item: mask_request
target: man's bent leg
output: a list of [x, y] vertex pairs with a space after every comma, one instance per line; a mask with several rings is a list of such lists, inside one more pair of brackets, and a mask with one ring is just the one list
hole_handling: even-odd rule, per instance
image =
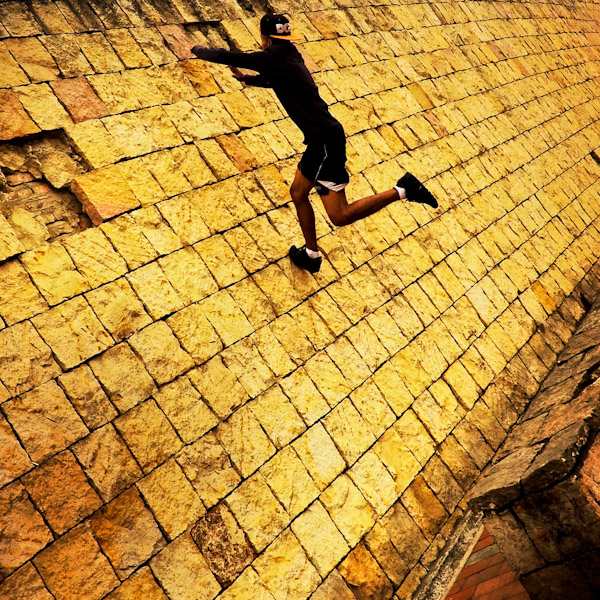
[[346, 198], [345, 191], [329, 191], [329, 193], [321, 196], [325, 208], [333, 224], [337, 226], [347, 225], [364, 218], [380, 210], [395, 201], [399, 200], [399, 194], [395, 189], [391, 189], [372, 196], [366, 197], [349, 204]]
[[309, 180], [297, 169], [294, 181], [290, 189], [290, 193], [296, 209], [298, 218], [305, 242], [307, 248], [314, 251], [318, 250], [316, 237], [315, 216], [308, 197], [311, 190], [315, 185]]

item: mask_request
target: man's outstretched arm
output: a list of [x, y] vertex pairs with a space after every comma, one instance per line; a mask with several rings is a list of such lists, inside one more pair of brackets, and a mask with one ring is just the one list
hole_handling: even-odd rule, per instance
[[248, 85], [263, 87], [271, 87], [271, 84], [265, 76], [261, 74], [257, 75], [245, 75], [237, 70], [238, 67], [245, 68], [256, 71], [261, 71], [264, 67], [268, 59], [268, 55], [263, 51], [248, 53], [227, 50], [219, 48], [198, 46], [194, 46], [191, 51], [196, 57], [207, 61], [230, 66], [235, 78]]

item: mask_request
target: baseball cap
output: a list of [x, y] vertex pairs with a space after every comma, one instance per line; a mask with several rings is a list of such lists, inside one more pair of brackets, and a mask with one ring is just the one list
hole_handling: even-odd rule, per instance
[[293, 41], [301, 40], [302, 38], [292, 35], [291, 26], [288, 19], [284, 15], [276, 14], [265, 14], [260, 21], [260, 30], [261, 34], [268, 36], [272, 38]]

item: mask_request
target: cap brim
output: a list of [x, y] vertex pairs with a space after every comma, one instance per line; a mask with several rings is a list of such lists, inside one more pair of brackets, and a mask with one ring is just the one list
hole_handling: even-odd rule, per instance
[[303, 38], [297, 36], [291, 35], [285, 36], [281, 35], [269, 35], [270, 38], [285, 40], [292, 41], [301, 41], [302, 39]]

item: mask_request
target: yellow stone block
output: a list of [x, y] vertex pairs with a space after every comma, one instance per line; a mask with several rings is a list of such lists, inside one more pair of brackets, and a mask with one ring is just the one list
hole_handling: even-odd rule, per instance
[[232, 371], [226, 367], [221, 357], [215, 357], [207, 362], [197, 369], [189, 373], [190, 379], [195, 388], [199, 391], [203, 398], [220, 419], [225, 419], [248, 399], [248, 395]]
[[252, 411], [271, 440], [279, 450], [283, 448], [304, 431], [306, 427], [293, 405], [288, 399], [279, 386], [276, 385], [259, 396], [249, 405]]
[[243, 227], [239, 226], [224, 233], [225, 239], [248, 272], [252, 273], [265, 267], [268, 265], [268, 261], [257, 243], [251, 238]]
[[348, 465], [352, 465], [375, 441], [375, 437], [369, 429], [365, 422], [349, 399], [346, 399], [337, 406], [323, 419], [323, 423]]
[[0, 87], [2, 88], [11, 87], [28, 84], [29, 80], [25, 73], [19, 66], [12, 56], [8, 51], [4, 42], [0, 42], [0, 62], [2, 65], [2, 72], [0, 76]]
[[0, 380], [3, 384], [0, 390], [0, 397], [7, 399], [13, 395], [18, 395], [39, 385], [60, 374], [60, 368], [55, 362], [50, 349], [45, 343], [30, 322], [26, 321], [0, 330]]
[[330, 516], [350, 546], [355, 546], [363, 536], [375, 524], [376, 514], [355, 485], [346, 474], [340, 476], [321, 494], [320, 499]]
[[422, 468], [420, 463], [406, 446], [394, 428], [391, 428], [380, 438], [374, 446], [374, 450], [393, 478], [397, 493], [400, 494], [405, 490]]
[[269, 489], [261, 474], [257, 473], [245, 481], [233, 492], [226, 498], [226, 503], [247, 535], [254, 548], [259, 552], [265, 549], [275, 537], [279, 535], [289, 523], [289, 517]]
[[352, 389], [357, 387], [370, 377], [371, 371], [350, 342], [345, 336], [340, 336], [333, 343], [326, 347], [325, 351], [332, 360], [339, 370], [343, 373], [346, 380]]
[[[349, 550], [348, 545], [321, 503], [317, 501], [292, 522], [291, 528], [321, 576], [324, 577], [333, 569]], [[314, 534], [318, 531], [319, 535]]]
[[362, 385], [355, 390], [350, 396], [352, 402], [368, 426], [371, 432], [378, 438], [395, 422], [396, 418], [379, 389], [375, 384], [373, 380], [369, 379]]
[[221, 588], [208, 566], [203, 556], [189, 534], [184, 533], [161, 550], [150, 562], [150, 566], [155, 576], [172, 600], [211, 600], [220, 592]]
[[144, 304], [153, 319], [159, 319], [164, 316], [183, 308], [183, 303], [175, 290], [170, 283], [157, 262], [153, 262], [138, 269], [130, 273], [126, 277], [131, 285]]
[[92, 65], [97, 73], [105, 73], [124, 70], [124, 66], [102, 33], [98, 33], [81, 34], [77, 35], [77, 41], [86, 57]]
[[196, 140], [195, 142], [203, 158], [206, 162], [217, 179], [220, 180], [230, 177], [239, 173], [237, 168], [214, 139], [208, 139], [206, 140]]
[[277, 264], [273, 264], [265, 269], [256, 273], [252, 277], [255, 282], [271, 302], [277, 315], [280, 315], [290, 310], [295, 306], [300, 303], [300, 298], [281, 268]]
[[428, 459], [434, 454], [435, 448], [434, 441], [412, 410], [407, 410], [394, 425], [394, 429], [404, 446], [408, 448], [418, 461], [424, 466]]
[[116, 346], [90, 361], [90, 366], [95, 375], [102, 384], [106, 390], [111, 400], [121, 412], [125, 412], [148, 398], [156, 389], [155, 384], [141, 361], [125, 342]]
[[302, 512], [320, 494], [318, 489], [292, 447], [288, 446], [280, 451], [259, 470], [269, 486], [286, 510], [289, 515], [293, 518]]
[[253, 327], [244, 315], [227, 290], [223, 290], [202, 301], [201, 306], [204, 311], [206, 316], [216, 330], [227, 347], [253, 332]]
[[167, 150], [157, 152], [144, 156], [143, 161], [168, 197], [174, 196], [191, 190], [191, 185], [181, 172], [178, 165], [175, 161], [173, 155]]
[[[51, 348], [59, 363], [66, 369], [71, 368], [110, 347], [113, 343], [111, 338], [93, 312], [86, 300], [81, 297], [77, 297], [61, 304], [47, 312], [34, 317], [32, 321], [42, 337]], [[71, 331], [69, 336], [64, 336], [64, 331]]]
[[199, 440], [185, 447], [175, 458], [207, 507], [213, 506], [233, 489], [240, 482], [240, 477], [233, 468], [222, 447], [212, 433], [208, 433]]
[[104, 326], [116, 341], [121, 341], [140, 329], [150, 324], [152, 320], [146, 312], [142, 304], [126, 280], [122, 278], [85, 294], [87, 299], [95, 313]]
[[196, 146], [190, 144], [171, 149], [171, 155], [193, 188], [199, 188], [205, 185], [216, 181], [215, 177], [203, 159], [202, 159]]
[[71, 184], [71, 188], [82, 203], [84, 209], [94, 224], [98, 225], [104, 221], [136, 208], [141, 204], [134, 195], [126, 180], [126, 176], [119, 165], [111, 165], [76, 177]]
[[150, 66], [151, 62], [147, 56], [143, 53], [140, 47], [131, 34], [127, 29], [113, 29], [105, 31], [105, 36], [121, 60], [128, 69], [140, 68]]
[[[292, 345], [296, 335], [295, 330], [299, 329], [316, 350], [321, 350], [330, 343], [334, 339], [332, 334], [323, 318], [314, 310], [309, 302], [303, 302], [289, 313], [295, 328], [290, 331], [289, 341]], [[282, 334], [287, 338], [287, 334]]]
[[219, 235], [213, 235], [212, 237], [200, 242], [194, 246], [195, 251], [201, 256], [213, 276], [221, 288], [226, 287], [246, 277], [247, 273], [241, 263], [237, 258], [223, 236]]
[[128, 270], [125, 262], [114, 250], [106, 236], [98, 229], [89, 229], [73, 236], [64, 239], [63, 245], [71, 257], [75, 265], [93, 288], [115, 279], [124, 274]]
[[73, 123], [71, 119], [50, 88], [47, 83], [42, 83], [16, 88], [20, 100], [28, 113], [41, 130], [51, 130], [65, 128]]
[[268, 549], [254, 561], [253, 565], [262, 580], [273, 595], [282, 600], [299, 600], [306, 597], [317, 588], [321, 580], [320, 576], [306, 555], [303, 549], [290, 529], [286, 529]]
[[19, 262], [15, 261], [8, 261], [0, 266], [0, 315], [8, 325], [23, 320], [47, 309], [47, 304], [40, 294]]
[[167, 319], [168, 324], [184, 349], [194, 360], [198, 364], [202, 363], [217, 354], [223, 347], [221, 340], [214, 329], [205, 316], [201, 307], [197, 304], [194, 304], [176, 313]]
[[150, 153], [158, 150], [158, 146], [139, 118], [136, 112], [132, 112], [103, 118], [102, 122], [124, 156], [130, 158]]
[[65, 126], [65, 132], [77, 150], [90, 165], [94, 168], [99, 168], [114, 163], [124, 157], [117, 145], [104, 126], [103, 122], [97, 119], [93, 119], [79, 123]]
[[174, 427], [181, 438], [185, 443], [192, 443], [218, 424], [218, 420], [202, 400], [200, 395], [192, 385], [189, 379], [184, 376], [163, 387], [153, 395], [158, 404]]
[[124, 215], [101, 225], [100, 230], [104, 232], [114, 247], [125, 260], [130, 269], [134, 269], [155, 259], [157, 255], [155, 251], [140, 229], [129, 215]]
[[267, 461], [277, 451], [262, 429], [259, 422], [247, 405], [238, 410], [216, 429], [216, 435], [228, 455], [243, 477], [247, 477]]
[[305, 369], [330, 406], [335, 406], [351, 392], [351, 387], [343, 375], [327, 355], [321, 351], [313, 356], [305, 365]]
[[203, 504], [181, 469], [174, 460], [169, 460], [142, 479], [137, 485], [149, 508], [167, 536], [171, 540], [175, 538], [196, 522], [205, 512]]
[[159, 265], [185, 305], [188, 305], [201, 300], [219, 289], [206, 266], [195, 249], [186, 247], [158, 260]]
[[227, 365], [235, 374], [250, 396], [255, 397], [270, 387], [275, 381], [275, 377], [265, 360], [261, 356], [256, 347], [250, 338], [246, 338], [241, 340], [234, 345], [224, 351], [222, 354], [223, 359]]
[[349, 469], [348, 474], [354, 483], [368, 502], [375, 510], [379, 517], [383, 516], [398, 498], [399, 491], [394, 480], [374, 451], [370, 451], [365, 454]]
[[[132, 212], [132, 216], [136, 224], [141, 230], [143, 234], [157, 252], [162, 255], [176, 251], [182, 247], [182, 242], [170, 227], [157, 208], [157, 207], [150, 206]], [[198, 227], [201, 231], [205, 231], [204, 225], [200, 223]], [[160, 205], [163, 207], [168, 201]]]
[[2, 260], [5, 260], [24, 251], [25, 247], [20, 242], [11, 226], [4, 216], [0, 215], [0, 256]]
[[178, 132], [185, 142], [192, 142], [198, 139], [202, 139], [210, 136], [208, 125], [204, 123], [194, 111], [192, 105], [186, 101], [181, 101], [176, 103], [167, 105], [163, 107], [168, 117], [176, 128]]
[[142, 206], [152, 205], [165, 199], [167, 196], [158, 183], [154, 178], [144, 163], [143, 158], [139, 157], [134, 159], [119, 163], [118, 165], [127, 181], [130, 188], [137, 199]]
[[214, 96], [209, 97], [195, 98], [190, 102], [206, 129], [207, 135], [201, 137], [214, 137], [238, 131], [239, 129], [231, 115], [226, 109], [218, 97]]
[[219, 95], [218, 98], [223, 104], [225, 108], [232, 116], [237, 124], [241, 128], [251, 128], [263, 123], [264, 119], [256, 110], [253, 105], [242, 91], [235, 91]]
[[130, 344], [141, 358], [152, 377], [160, 384], [169, 382], [194, 366], [193, 360], [181, 347], [178, 341], [168, 326], [164, 321], [159, 321], [135, 334], [130, 338]]
[[270, 327], [262, 327], [251, 336], [252, 341], [267, 364], [276, 377], [282, 377], [290, 373], [296, 367], [272, 331]]
[[248, 567], [221, 595], [222, 600], [244, 600], [251, 598], [254, 600], [274, 600], [274, 598], [267, 589], [264, 584], [252, 568]]

